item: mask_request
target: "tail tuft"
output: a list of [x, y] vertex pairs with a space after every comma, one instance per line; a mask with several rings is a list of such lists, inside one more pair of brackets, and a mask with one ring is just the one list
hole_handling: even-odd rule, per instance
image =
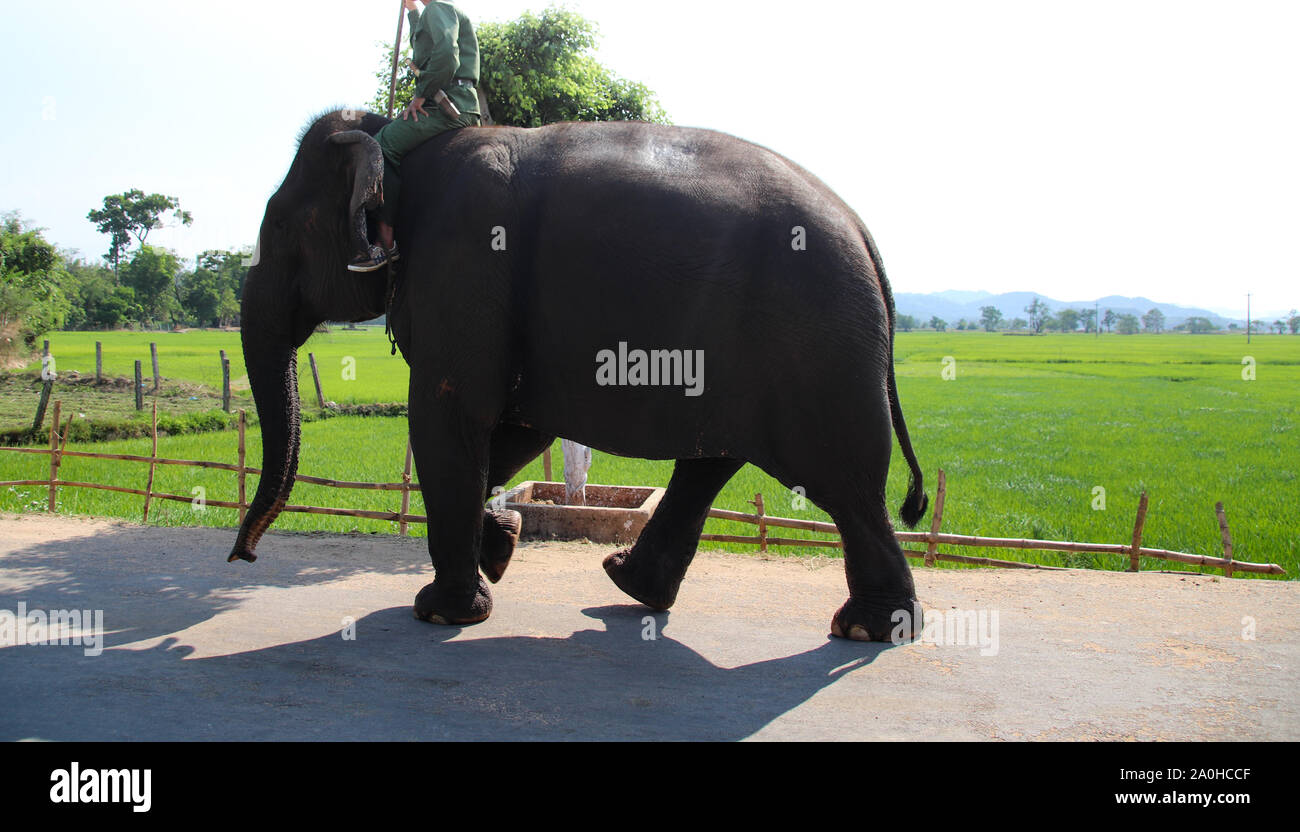
[[910, 479], [909, 489], [900, 510], [900, 518], [909, 529], [915, 527], [924, 515], [928, 507], [928, 496], [923, 490], [920, 476], [915, 476]]

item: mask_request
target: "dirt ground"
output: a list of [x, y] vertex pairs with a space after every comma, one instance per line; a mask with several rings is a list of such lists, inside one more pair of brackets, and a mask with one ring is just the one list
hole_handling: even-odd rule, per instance
[[914, 569], [921, 602], [951, 624], [984, 621], [983, 636], [938, 627], [919, 642], [902, 645], [851, 643], [828, 637], [829, 618], [847, 594], [839, 560], [700, 553], [671, 613], [654, 614], [619, 593], [599, 567], [608, 545], [524, 543], [494, 594], [496, 610], [488, 622], [469, 628], [438, 627], [412, 619], [409, 603], [432, 574], [422, 540], [365, 535], [269, 534], [255, 564], [225, 562], [234, 530], [158, 528], [89, 519], [0, 515], [0, 625], [7, 611], [103, 610], [102, 654], [83, 644], [0, 646], [0, 740], [380, 739], [385, 740], [569, 739], [834, 740], [1294, 740], [1300, 738], [1300, 583], [1214, 577], [1196, 574]]

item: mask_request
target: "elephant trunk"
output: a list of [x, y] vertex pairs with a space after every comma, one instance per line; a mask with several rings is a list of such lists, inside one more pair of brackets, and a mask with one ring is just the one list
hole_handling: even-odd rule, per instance
[[228, 561], [239, 559], [251, 562], [256, 559], [255, 548], [263, 534], [283, 509], [292, 490], [297, 470], [300, 439], [299, 403], [297, 383], [297, 348], [291, 337], [279, 326], [258, 322], [257, 307], [269, 312], [266, 306], [251, 303], [246, 289], [241, 334], [246, 365], [262, 432], [263, 464], [256, 493], [242, 524]]

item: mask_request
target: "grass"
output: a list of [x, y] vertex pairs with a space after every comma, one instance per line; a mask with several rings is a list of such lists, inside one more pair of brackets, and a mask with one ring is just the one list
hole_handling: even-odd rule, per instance
[[[1011, 337], [981, 333], [901, 333], [896, 348], [898, 383], [911, 434], [933, 498], [935, 468], [944, 467], [949, 482], [943, 529], [959, 533], [1127, 543], [1139, 494], [1147, 489], [1151, 502], [1143, 541], [1150, 546], [1218, 556], [1222, 550], [1213, 504], [1225, 501], [1237, 559], [1280, 563], [1292, 578], [1300, 572], [1300, 542], [1293, 524], [1300, 459], [1296, 395], [1300, 388], [1300, 337], [1256, 335], [1248, 348], [1243, 336], [1134, 335]], [[304, 425], [301, 472], [350, 480], [399, 481], [406, 428], [403, 418], [341, 417]], [[113, 355], [148, 358], [148, 341], [158, 339], [164, 375], [206, 383], [219, 374], [217, 348], [239, 357], [237, 333], [55, 333], [51, 340], [61, 373], [88, 355], [92, 374], [95, 338], [105, 341], [106, 370]], [[339, 402], [404, 401], [407, 366], [389, 353], [381, 331], [318, 334], [308, 345], [322, 367], [341, 367], [345, 355], [356, 357], [356, 381], [323, 379], [327, 397]], [[796, 496], [750, 465], [724, 488], [714, 506], [747, 512], [755, 492], [763, 493], [770, 515], [829, 520], [815, 505], [799, 509]], [[594, 483], [666, 485], [672, 463], [617, 458], [597, 452], [591, 476]], [[160, 466], [155, 487], [184, 495], [202, 485], [211, 499], [233, 498], [234, 474]], [[64, 488], [59, 496], [62, 511], [140, 519], [141, 498]], [[397, 494], [348, 491], [301, 485], [294, 490], [294, 503], [396, 510]], [[143, 487], [148, 466], [68, 459], [60, 473], [63, 478]], [[172, 457], [234, 461], [234, 435], [217, 433], [168, 437], [161, 452]], [[234, 511], [166, 503], [151, 511], [151, 524], [233, 526]], [[395, 523], [307, 515], [282, 515], [276, 529], [391, 532]], [[1058, 565], [1124, 568], [1121, 557], [980, 550], [980, 554]], [[0, 480], [39, 478], [49, 473], [40, 457], [0, 453]], [[0, 512], [44, 507], [45, 488], [0, 489]], [[887, 495], [894, 510], [905, 492], [906, 469], [896, 451]], [[96, 444], [109, 452], [148, 453], [148, 439]], [[707, 532], [752, 535], [755, 527], [714, 520]], [[249, 464], [260, 464], [257, 430], [249, 431]], [[541, 479], [541, 462], [537, 459], [517, 479]], [[1243, 379], [1244, 357], [1252, 357], [1255, 380]], [[1176, 568], [1173, 564], [1145, 560], [1142, 568]], [[781, 537], [806, 536], [794, 530], [781, 530]], [[944, 367], [955, 368], [955, 378], [944, 379]], [[417, 495], [411, 510], [424, 513]]]

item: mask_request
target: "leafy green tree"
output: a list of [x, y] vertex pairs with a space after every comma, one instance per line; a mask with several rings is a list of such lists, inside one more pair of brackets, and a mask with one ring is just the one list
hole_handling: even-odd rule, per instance
[[1039, 299], [1035, 297], [1029, 306], [1025, 307], [1025, 311], [1029, 314], [1029, 325], [1035, 334], [1040, 334], [1044, 328], [1050, 312], [1049, 307]]
[[243, 285], [249, 269], [244, 263], [247, 253], [218, 250], [203, 251], [197, 258], [194, 271], [182, 275], [177, 290], [177, 296], [183, 307], [186, 316], [202, 326], [225, 326], [230, 324], [238, 314]]
[[1123, 314], [1118, 316], [1116, 323], [1116, 328], [1119, 333], [1125, 335], [1129, 335], [1136, 334], [1139, 330], [1139, 320], [1135, 315], [1129, 314]]
[[1288, 313], [1287, 324], [1289, 332], [1293, 335], [1300, 333], [1300, 314], [1297, 314], [1297, 310], [1293, 309]]
[[1186, 331], [1192, 334], [1196, 334], [1207, 333], [1215, 331], [1215, 326], [1208, 318], [1197, 316], [1188, 319], [1185, 324]]
[[1083, 309], [1079, 310], [1079, 314], [1084, 326], [1084, 331], [1088, 333], [1093, 333], [1097, 331], [1097, 311], [1094, 307], [1090, 309]]
[[40, 334], [61, 328], [72, 305], [59, 285], [66, 279], [66, 271], [61, 257], [54, 246], [43, 238], [42, 229], [29, 227], [16, 212], [0, 216], [0, 350], [12, 354], [31, 346]]
[[896, 322], [896, 329], [906, 332], [909, 332], [918, 326], [917, 320], [914, 316], [906, 314], [897, 315]]
[[1057, 326], [1061, 332], [1073, 332], [1077, 330], [1080, 318], [1079, 311], [1067, 308], [1060, 311], [1057, 316]]
[[935, 332], [942, 332], [946, 330], [948, 322], [934, 315], [929, 321], [929, 325]]
[[1020, 331], [1025, 329], [1028, 327], [1028, 323], [1025, 319], [1018, 317], [1011, 319], [1009, 326], [1011, 331]]
[[995, 307], [990, 305], [981, 307], [981, 322], [986, 332], [992, 332], [996, 330], [1003, 319], [1001, 311]]
[[1105, 310], [1102, 320], [1102, 324], [1105, 326], [1107, 333], [1111, 332], [1113, 326], [1117, 320], [1116, 312], [1114, 312], [1109, 308]]
[[162, 216], [171, 211], [175, 221], [187, 226], [193, 223], [192, 214], [179, 208], [179, 202], [176, 198], [156, 193], [147, 195], [138, 189], [132, 189], [123, 193], [104, 197], [102, 209], [91, 210], [86, 216], [101, 233], [109, 235], [110, 247], [105, 259], [112, 264], [114, 275], [119, 275], [119, 263], [130, 246], [132, 236], [143, 247], [150, 231], [163, 227]]
[[121, 276], [122, 284], [132, 289], [138, 308], [139, 320], [142, 324], [150, 320], [160, 320], [177, 312], [174, 284], [181, 267], [180, 262], [175, 253], [144, 244], [123, 270]]
[[1142, 318], [1143, 327], [1146, 331], [1159, 334], [1164, 328], [1165, 322], [1165, 315], [1157, 308], [1151, 308]]
[[[638, 120], [669, 124], [668, 118], [652, 91], [643, 84], [625, 79], [598, 62], [592, 54], [599, 38], [596, 24], [574, 11], [550, 7], [539, 15], [527, 12], [511, 22], [481, 22], [475, 27], [480, 53], [480, 100], [487, 99], [493, 123], [529, 127], [564, 121]], [[416, 76], [410, 64], [410, 45], [403, 46], [398, 71], [394, 112], [408, 105], [414, 93]], [[386, 112], [392, 63], [392, 45], [386, 45], [381, 66], [376, 72], [377, 92], [367, 106], [376, 112]]]

